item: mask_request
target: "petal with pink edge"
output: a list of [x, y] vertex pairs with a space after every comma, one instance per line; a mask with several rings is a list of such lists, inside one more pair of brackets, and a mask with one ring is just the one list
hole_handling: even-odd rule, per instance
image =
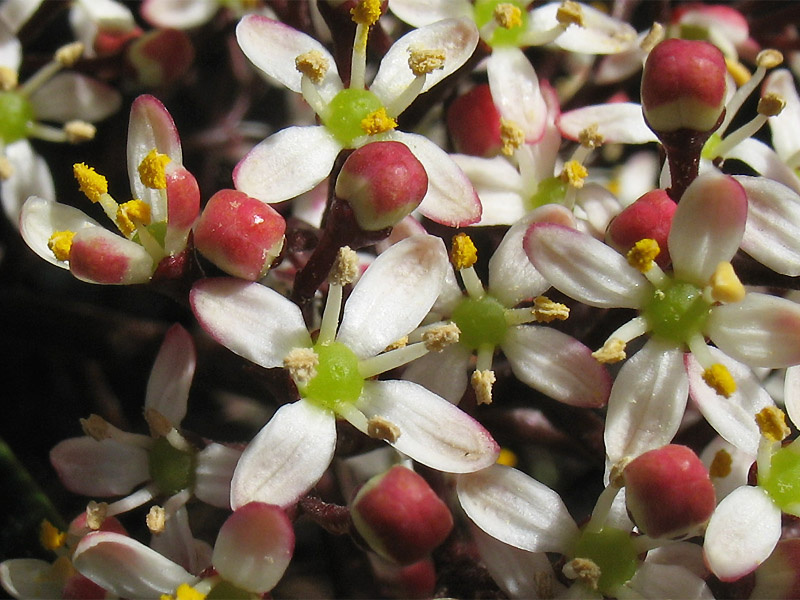
[[21, 599], [40, 600], [48, 600], [54, 598], [61, 598], [65, 581], [57, 577], [53, 577], [53, 565], [40, 559], [34, 559], [20, 558], [0, 561], [0, 584], [11, 597]]
[[524, 132], [526, 142], [532, 144], [537, 142], [543, 137], [548, 116], [547, 107], [540, 91], [538, 77], [530, 61], [518, 47], [498, 47], [493, 50], [486, 64], [489, 84], [494, 102], [502, 118], [512, 122]]
[[196, 365], [196, 353], [192, 337], [180, 324], [174, 324], [167, 332], [156, 359], [148, 381], [145, 402], [145, 409], [154, 409], [169, 420], [173, 426], [178, 427], [186, 414], [188, 397]]
[[595, 125], [598, 131], [607, 143], [643, 144], [657, 141], [657, 137], [645, 122], [640, 104], [628, 102], [613, 103], [589, 106], [572, 110], [561, 114], [557, 121], [558, 127], [564, 137], [577, 141], [582, 131]]
[[85, 228], [103, 228], [99, 223], [78, 209], [74, 207], [36, 196], [31, 196], [25, 201], [20, 214], [20, 232], [27, 245], [39, 256], [48, 262], [65, 269], [69, 268], [68, 262], [58, 260], [48, 246], [48, 242], [53, 233], [67, 230], [75, 232]]

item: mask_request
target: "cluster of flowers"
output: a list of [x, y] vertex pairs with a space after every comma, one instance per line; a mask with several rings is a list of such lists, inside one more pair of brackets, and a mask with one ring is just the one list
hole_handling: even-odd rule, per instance
[[[800, 442], [790, 441], [800, 423], [800, 305], [793, 293], [800, 270], [800, 52], [783, 54], [751, 34], [747, 18], [727, 5], [679, 4], [637, 32], [633, 2], [607, 2], [607, 11], [571, 0], [360, 0], [276, 1], [146, 0], [131, 6], [111, 0], [78, 0], [55, 3], [7, 0], [0, 4], [0, 174], [4, 211], [32, 252], [87, 284], [135, 285], [176, 298], [187, 319], [168, 328], [147, 382], [143, 415], [150, 433], [129, 432], [109, 413], [80, 420], [83, 435], [58, 442], [48, 457], [63, 487], [90, 500], [70, 523], [41, 522], [41, 542], [55, 559], [1, 557], [0, 584], [15, 598], [242, 598], [352, 595], [559, 598], [800, 598]], [[235, 109], [216, 130], [189, 139], [186, 147], [221, 145], [233, 164], [229, 185], [210, 189], [188, 159], [162, 89], [179, 87], [203, 68], [194, 44], [211, 28], [239, 61], [239, 80], [262, 74], [270, 90], [288, 89], [276, 131], [244, 120], [245, 110]], [[185, 429], [200, 341], [222, 345], [250, 366], [240, 373], [270, 381], [271, 395], [248, 400], [252, 437], [235, 441]], [[38, 142], [88, 142], [129, 97], [126, 164], [132, 200], [118, 202], [107, 178], [72, 150], [74, 182], [56, 186]], [[366, 581], [358, 588], [303, 590], [299, 555], [345, 552]], [[75, 39], [19, 84], [25, 39], [54, 12], [66, 13]], [[775, 28], [796, 47], [800, 29], [790, 21]], [[194, 533], [203, 517], [219, 524], [208, 539]], [[67, 204], [71, 186], [98, 207]], [[89, 215], [110, 218], [116, 232]]]

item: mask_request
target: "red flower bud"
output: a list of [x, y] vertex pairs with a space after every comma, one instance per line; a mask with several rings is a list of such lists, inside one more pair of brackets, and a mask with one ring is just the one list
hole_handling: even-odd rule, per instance
[[670, 261], [667, 241], [674, 213], [678, 205], [671, 199], [665, 190], [656, 189], [646, 193], [618, 214], [610, 223], [606, 231], [606, 242], [621, 253], [626, 254], [636, 242], [646, 238], [653, 239], [658, 243], [661, 251], [655, 261], [662, 269], [669, 265]]
[[454, 100], [449, 107], [447, 113], [447, 126], [457, 152], [470, 155], [485, 157], [491, 157], [497, 155], [500, 151], [502, 144], [500, 132], [500, 115], [493, 101], [488, 84], [480, 84]]

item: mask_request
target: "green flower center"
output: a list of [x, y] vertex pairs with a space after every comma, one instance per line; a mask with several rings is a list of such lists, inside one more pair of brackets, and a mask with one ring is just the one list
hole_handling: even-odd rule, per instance
[[582, 558], [590, 560], [600, 568], [600, 578], [598, 582], [598, 591], [607, 596], [612, 596], [615, 589], [632, 578], [636, 571], [638, 564], [637, 553], [629, 533], [615, 528], [605, 528], [597, 532], [582, 532], [575, 549], [574, 558]]
[[766, 490], [775, 503], [782, 511], [800, 517], [800, 448], [795, 442], [776, 451], [771, 459], [769, 473], [765, 476], [759, 473], [758, 482], [759, 486]]
[[679, 343], [685, 343], [688, 339], [702, 331], [707, 320], [711, 306], [703, 297], [702, 291], [696, 286], [683, 282], [673, 282], [668, 287], [656, 290], [653, 297], [644, 308], [643, 314], [654, 335]]
[[717, 133], [715, 131], [708, 139], [704, 145], [701, 153], [701, 157], [708, 160], [713, 160], [716, 156], [716, 152], [718, 147], [722, 141], [722, 137]]
[[29, 100], [20, 94], [15, 92], [0, 92], [0, 139], [5, 145], [27, 137], [29, 124], [33, 121], [35, 117], [33, 107]]
[[195, 468], [195, 453], [177, 449], [171, 445], [167, 439], [162, 437], [157, 439], [149, 453], [149, 472], [151, 478], [165, 495], [172, 495], [184, 489], [193, 487]]
[[522, 3], [512, 0], [476, 0], [474, 6], [474, 20], [478, 28], [481, 29], [494, 19], [494, 11], [498, 4], [512, 4], [521, 10], [521, 25], [509, 29], [499, 26], [495, 28], [495, 30], [489, 39], [485, 40], [491, 47], [508, 46], [518, 47], [522, 46], [522, 38], [527, 28], [528, 15], [526, 7]]
[[311, 400], [326, 409], [335, 410], [339, 403], [354, 403], [361, 394], [364, 382], [364, 378], [360, 375], [358, 365], [358, 358], [346, 345], [335, 342], [323, 345], [318, 344], [313, 347], [319, 361], [316, 370], [316, 374], [306, 385], [301, 387], [299, 391], [303, 397]]
[[209, 593], [205, 596], [206, 600], [250, 600], [254, 597], [253, 593], [249, 592], [238, 587], [227, 581], [221, 581], [215, 585]]
[[525, 208], [529, 211], [544, 205], [551, 204], [563, 204], [566, 196], [568, 184], [559, 177], [550, 177], [541, 181], [538, 185], [535, 193], [525, 203]]
[[466, 298], [456, 307], [451, 317], [461, 331], [459, 341], [468, 348], [474, 350], [483, 345], [497, 346], [501, 344], [508, 329], [508, 325], [505, 318], [505, 307], [493, 297], [487, 295], [479, 299]]
[[383, 105], [376, 95], [368, 90], [358, 89], [343, 89], [332, 99], [328, 106], [328, 114], [322, 118], [325, 125], [342, 145], [346, 147], [351, 147], [355, 139], [366, 134], [361, 125], [362, 120], [370, 114], [380, 109]]

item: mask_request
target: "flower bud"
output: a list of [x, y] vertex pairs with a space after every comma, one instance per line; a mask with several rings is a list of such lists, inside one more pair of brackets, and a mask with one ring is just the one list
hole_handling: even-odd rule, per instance
[[146, 87], [158, 87], [168, 85], [176, 81], [187, 72], [194, 59], [194, 48], [190, 39], [186, 33], [175, 29], [158, 29], [149, 31], [136, 39], [127, 47], [126, 60], [130, 73], [130, 77], [136, 85]]
[[493, 101], [488, 84], [480, 84], [454, 100], [450, 105], [447, 111], [447, 126], [456, 151], [465, 154], [483, 157], [491, 157], [499, 154], [502, 144], [500, 129], [500, 114]]
[[716, 506], [716, 495], [707, 470], [699, 458], [692, 450], [685, 446], [671, 444], [642, 454], [629, 463], [625, 468], [623, 474], [628, 512], [640, 531], [652, 537], [678, 537], [688, 533], [709, 519]]
[[218, 267], [230, 275], [253, 281], [260, 279], [266, 274], [275, 258], [280, 252], [284, 243], [285, 222], [282, 216], [270, 206], [239, 191], [233, 190], [220, 190], [211, 197], [194, 227], [194, 243], [199, 252]]
[[347, 202], [352, 209], [359, 227], [367, 231], [376, 231], [395, 225], [418, 206], [427, 192], [428, 177], [422, 164], [404, 144], [396, 141], [372, 142], [357, 149], [347, 158], [337, 179], [335, 190], [337, 197]]
[[434, 492], [423, 478], [411, 469], [398, 465], [370, 479], [359, 491], [351, 505], [351, 516], [356, 530], [376, 553], [391, 561], [402, 564], [411, 564], [423, 558], [446, 539], [453, 526], [452, 516], [446, 505]]
[[658, 135], [684, 129], [700, 132], [710, 132], [716, 127], [724, 110], [727, 70], [724, 57], [720, 50], [708, 42], [672, 38], [661, 42], [650, 53], [645, 63], [641, 86], [642, 107], [645, 119], [652, 130]]
[[671, 199], [665, 190], [656, 189], [646, 193], [618, 214], [610, 223], [606, 231], [605, 239], [607, 243], [621, 253], [626, 254], [641, 239], [654, 239], [658, 244], [661, 251], [655, 260], [658, 265], [663, 268], [669, 265], [670, 261], [668, 249], [668, 237], [677, 204]]
[[779, 541], [769, 558], [759, 566], [755, 573], [755, 585], [750, 598], [769, 598], [787, 600], [800, 597], [800, 538], [791, 538]]
[[183, 230], [188, 231], [192, 226], [200, 211], [200, 194], [199, 187], [195, 178], [185, 167], [168, 165], [166, 172], [168, 205], [168, 225], [170, 229]]

